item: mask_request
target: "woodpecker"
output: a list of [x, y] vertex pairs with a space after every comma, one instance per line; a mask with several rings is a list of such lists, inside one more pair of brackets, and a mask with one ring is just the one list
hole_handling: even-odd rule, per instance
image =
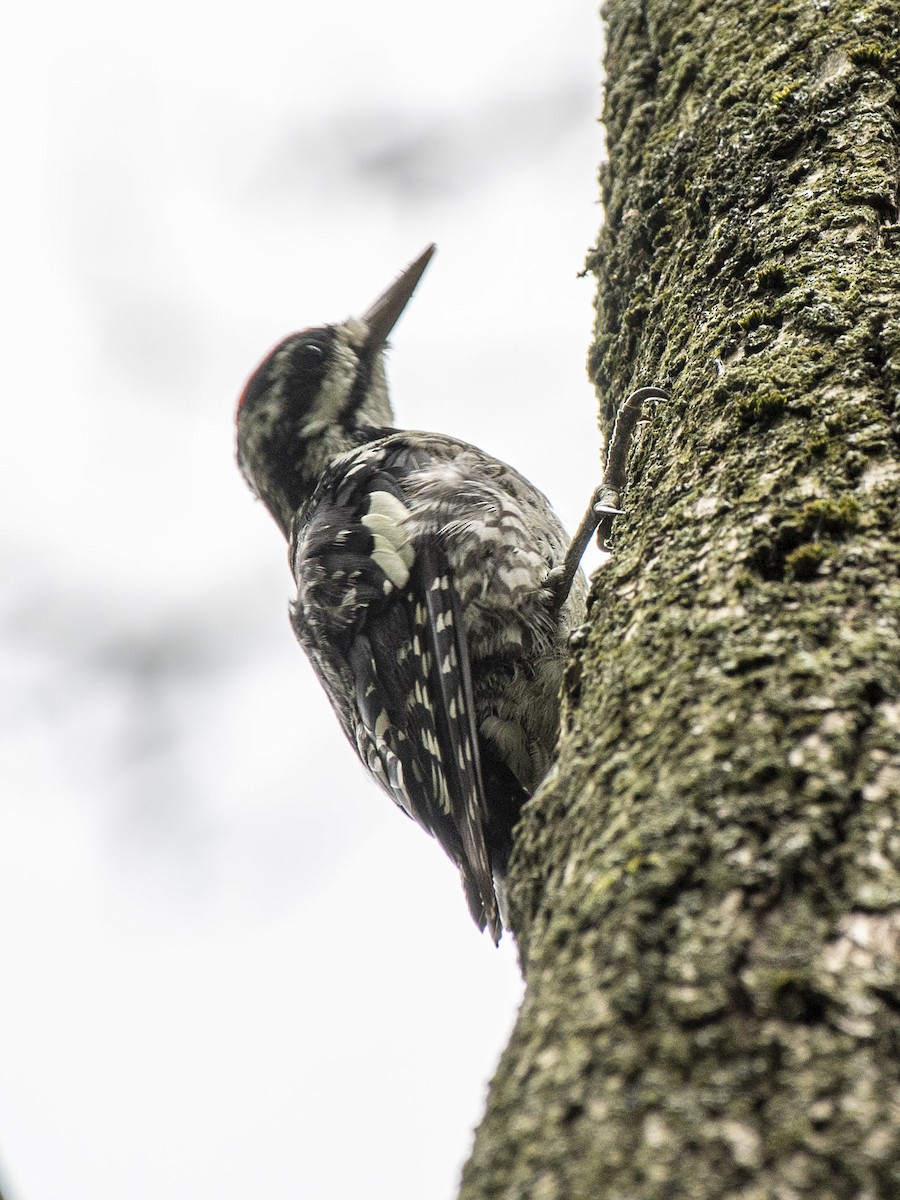
[[586, 585], [578, 563], [598, 522], [607, 529], [618, 508], [618, 493], [607, 478], [571, 545], [545, 496], [514, 469], [474, 446], [446, 435], [395, 429], [384, 368], [385, 343], [436, 249], [431, 244], [360, 318], [291, 334], [274, 347], [249, 378], [237, 406], [237, 458], [243, 476], [286, 536], [297, 595], [291, 606], [291, 626], [322, 684], [346, 735], [371, 774], [402, 810], [436, 839], [459, 869], [471, 916], [498, 943], [502, 928], [503, 883], [521, 806], [539, 785], [553, 758], [559, 730], [559, 691], [569, 635], [583, 619]]

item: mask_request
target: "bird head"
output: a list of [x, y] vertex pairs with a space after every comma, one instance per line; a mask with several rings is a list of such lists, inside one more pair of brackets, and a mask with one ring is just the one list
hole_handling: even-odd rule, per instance
[[240, 469], [252, 491], [264, 502], [287, 537], [294, 513], [309, 499], [321, 475], [334, 458], [364, 441], [367, 428], [382, 433], [393, 421], [384, 367], [384, 354], [388, 336], [403, 311], [436, 248], [432, 243], [359, 318], [293, 333], [277, 344], [256, 368], [244, 387], [237, 408], [237, 456]]

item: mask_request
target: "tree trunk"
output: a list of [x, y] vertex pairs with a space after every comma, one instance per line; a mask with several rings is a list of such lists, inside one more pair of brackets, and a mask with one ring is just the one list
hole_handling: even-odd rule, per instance
[[672, 388], [636, 436], [612, 560], [595, 577], [587, 626], [567, 671], [559, 768], [525, 811], [512, 864], [509, 899], [528, 989], [519, 1020], [496, 1077], [460, 1194], [467, 1200], [627, 1200], [900, 1197], [900, 359], [898, 235], [900, 12], [892, 0], [706, 0], [610, 0], [606, 113], [610, 159], [602, 178], [607, 220], [589, 263], [600, 283], [593, 365], [606, 427], [629, 389], [652, 382]]

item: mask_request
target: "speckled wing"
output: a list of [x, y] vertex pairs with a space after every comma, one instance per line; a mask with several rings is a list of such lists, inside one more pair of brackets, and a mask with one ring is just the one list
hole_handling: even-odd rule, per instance
[[487, 813], [481, 770], [469, 655], [459, 598], [438, 531], [420, 528], [402, 490], [404, 477], [422, 465], [423, 452], [375, 445], [357, 452], [354, 460], [323, 480], [308, 517], [291, 550], [298, 593], [291, 617], [297, 636], [312, 661], [347, 734], [367, 767], [389, 794], [414, 819], [437, 838], [460, 869], [470, 909], [477, 924], [499, 938], [500, 924], [484, 830]]

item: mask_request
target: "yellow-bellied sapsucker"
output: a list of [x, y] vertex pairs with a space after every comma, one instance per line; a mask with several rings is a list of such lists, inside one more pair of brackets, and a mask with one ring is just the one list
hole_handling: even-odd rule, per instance
[[394, 429], [383, 361], [385, 342], [435, 250], [430, 245], [361, 318], [291, 334], [270, 352], [246, 384], [237, 411], [238, 462], [248, 484], [269, 509], [288, 541], [297, 594], [291, 613], [293, 629], [315, 668], [349, 740], [370, 772], [401, 808], [439, 841], [460, 872], [472, 917], [498, 941], [502, 927], [498, 899], [521, 806], [548, 770], [558, 738], [560, 685], [568, 637], [584, 614], [585, 582], [577, 565], [594, 528], [617, 511], [615, 490], [599, 495], [571, 546], [546, 498], [514, 469], [471, 445], [444, 435]]

